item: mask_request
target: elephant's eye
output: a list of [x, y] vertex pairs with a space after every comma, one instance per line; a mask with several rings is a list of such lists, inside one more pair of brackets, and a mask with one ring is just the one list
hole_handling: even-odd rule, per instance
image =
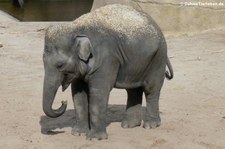
[[50, 48], [46, 46], [45, 45], [44, 53], [46, 54], [50, 54], [52, 50], [50, 49], [52, 48]]
[[50, 50], [49, 49], [45, 49], [44, 52], [44, 54], [50, 54]]

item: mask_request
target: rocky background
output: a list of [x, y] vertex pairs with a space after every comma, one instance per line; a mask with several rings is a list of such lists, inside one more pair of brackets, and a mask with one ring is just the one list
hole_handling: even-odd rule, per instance
[[225, 27], [225, 19], [223, 19], [225, 14], [225, 2], [220, 0], [159, 0], [161, 1], [155, 0], [94, 0], [92, 10], [97, 8], [108, 4], [119, 3], [123, 4], [130, 5], [151, 15], [154, 20], [158, 23], [162, 30], [168, 34], [191, 34], [204, 31], [211, 29], [217, 29]]

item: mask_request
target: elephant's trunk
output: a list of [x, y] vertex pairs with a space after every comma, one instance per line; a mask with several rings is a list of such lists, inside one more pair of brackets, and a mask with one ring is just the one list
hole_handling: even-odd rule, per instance
[[58, 89], [60, 85], [60, 79], [56, 78], [54, 80], [52, 76], [46, 76], [46, 74], [44, 80], [43, 97], [43, 110], [45, 114], [49, 117], [54, 118], [61, 116], [65, 111], [67, 106], [67, 102], [66, 101], [62, 101], [62, 104], [60, 108], [56, 109], [57, 110], [52, 109], [52, 105], [56, 95]]

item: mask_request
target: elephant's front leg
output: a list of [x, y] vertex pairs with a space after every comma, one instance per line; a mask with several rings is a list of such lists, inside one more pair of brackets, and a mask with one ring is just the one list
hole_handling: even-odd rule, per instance
[[72, 92], [74, 105], [76, 116], [76, 123], [72, 130], [71, 134], [76, 135], [87, 134], [89, 131], [89, 126], [88, 109], [88, 89], [87, 84], [82, 81], [83, 80], [79, 80], [77, 81], [72, 83], [71, 88], [72, 88]]
[[88, 134], [87, 135], [87, 139], [90, 139], [95, 138], [99, 140], [105, 139], [109, 138], [108, 137], [106, 130], [106, 115], [108, 102], [109, 94], [109, 90], [105, 88], [108, 88], [106, 87], [102, 87], [100, 88], [91, 88], [90, 91], [89, 111], [90, 113], [90, 130]]

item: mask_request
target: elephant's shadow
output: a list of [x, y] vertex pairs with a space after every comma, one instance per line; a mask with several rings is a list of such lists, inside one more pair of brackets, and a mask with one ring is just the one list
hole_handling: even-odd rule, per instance
[[[71, 128], [75, 125], [76, 119], [74, 110], [70, 109], [72, 110], [67, 110], [61, 117], [55, 118], [50, 118], [46, 116], [41, 116], [40, 121], [41, 129], [41, 133], [49, 135], [52, 135], [60, 133], [64, 133], [64, 131], [60, 131], [57, 129], [61, 129], [67, 127], [71, 127]], [[115, 122], [121, 122], [124, 116], [126, 107], [125, 105], [109, 105], [107, 111], [107, 118], [106, 116], [107, 127], [110, 123]]]

